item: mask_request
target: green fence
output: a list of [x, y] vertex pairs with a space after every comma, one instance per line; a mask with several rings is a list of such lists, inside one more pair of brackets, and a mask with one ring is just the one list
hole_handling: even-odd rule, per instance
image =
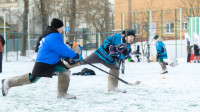
[[[5, 37], [6, 43], [4, 52], [6, 60], [7, 61], [24, 61], [23, 57], [20, 56], [21, 50], [21, 36], [22, 38], [25, 34], [27, 37], [26, 36], [27, 41], [26, 52], [26, 57], [31, 57], [34, 53], [35, 46], [38, 38], [39, 38], [40, 34], [29, 34], [29, 37], [27, 34], [14, 32], [7, 32], [6, 35], [6, 39]], [[67, 39], [70, 37], [68, 36], [73, 36], [75, 40], [71, 40], [76, 42], [80, 45], [83, 46], [84, 56], [85, 57], [89, 56], [88, 51], [95, 51], [102, 43], [105, 37], [106, 37], [109, 35], [111, 35], [117, 33], [122, 33], [120, 32], [99, 33], [79, 33], [81, 32], [74, 34], [67, 34], [64, 36], [66, 41], [71, 41]], [[173, 39], [171, 42], [165, 43], [168, 51], [168, 55], [173, 57], [175, 51], [176, 53], [177, 51], [175, 50], [178, 49], [180, 50], [183, 44], [179, 43], [181, 42], [179, 40], [176, 44]], [[137, 47], [135, 46], [139, 45], [140, 47], [140, 52], [145, 55], [146, 49], [144, 46], [144, 51], [143, 53], [141, 47], [142, 47], [148, 43], [145, 41], [142, 43], [137, 40], [135, 44], [132, 45], [132, 51], [135, 51]], [[152, 54], [156, 54], [155, 49], [153, 44], [152, 43], [151, 50]], [[4, 33], [0, 31], [0, 35], [4, 35]], [[137, 39], [139, 38], [137, 34], [136, 40]], [[30, 45], [30, 51], [29, 49], [28, 45], [29, 47]], [[30, 42], [28, 42], [29, 40], [30, 37]], [[178, 48], [175, 49], [175, 46], [176, 47]], [[182, 51], [185, 52], [185, 51], [186, 50]]]
[[[6, 42], [5, 46], [4, 47], [4, 52], [6, 59], [6, 61], [20, 61], [24, 59], [19, 59], [19, 57], [21, 53], [21, 45], [22, 45], [21, 41], [22, 37], [26, 36], [26, 56], [29, 57], [34, 52], [36, 43], [41, 34], [29, 34], [14, 32], [6, 32], [6, 36], [4, 36], [5, 35], [4, 32], [0, 32], [0, 35], [3, 35], [5, 40]], [[121, 33], [122, 32], [117, 32], [99, 33], [90, 33], [76, 32], [76, 34], [65, 34], [67, 35], [62, 34], [64, 38], [63, 41], [65, 40], [64, 44], [65, 43], [67, 43], [67, 41], [72, 41], [76, 42], [83, 47], [84, 52], [85, 56], [88, 56], [88, 50], [93, 50], [93, 51], [97, 49], [102, 43], [104, 39], [105, 38], [110, 35], [117, 33]], [[69, 40], [69, 36], [73, 36], [74, 38], [74, 40]]]
[[[200, 15], [200, 8], [180, 8], [182, 9], [162, 10], [157, 10], [141, 11], [126, 13], [125, 12], [121, 14], [122, 21], [121, 24], [121, 29], [133, 29], [136, 31], [137, 35], [137, 40], [135, 41], [147, 41], [147, 44], [143, 45], [141, 45], [143, 50], [147, 47], [144, 45], [150, 44], [155, 34], [157, 34], [162, 37], [163, 37], [164, 41], [170, 40], [174, 40], [169, 43], [169, 45], [173, 45], [173, 49], [174, 53], [173, 52], [173, 57], [181, 57], [185, 56], [185, 34], [189, 34], [190, 24], [189, 20], [193, 17], [199, 17]], [[190, 34], [190, 40], [194, 40], [194, 36]], [[194, 44], [193, 42], [190, 44]]]
[[[17, 61], [19, 60], [19, 56], [21, 51], [21, 39], [25, 34], [26, 36], [26, 56], [30, 56], [30, 55], [29, 51], [32, 50], [34, 50], [35, 45], [38, 38], [39, 38], [40, 34], [29, 34], [29, 37], [28, 35], [24, 33], [12, 32], [6, 32], [4, 35], [4, 32], [0, 32], [0, 36], [1, 34], [4, 38], [6, 42], [4, 47], [4, 51], [3, 51], [7, 62], [8, 61]], [[30, 39], [27, 38], [30, 37]], [[30, 49], [29, 48], [30, 45]]]

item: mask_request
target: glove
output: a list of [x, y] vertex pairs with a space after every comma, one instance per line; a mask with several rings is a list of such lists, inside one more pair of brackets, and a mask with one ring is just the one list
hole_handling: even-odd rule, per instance
[[77, 53], [77, 56], [72, 59], [73, 60], [77, 62], [82, 61], [83, 58], [82, 55]]
[[110, 45], [109, 48], [109, 54], [113, 54], [119, 52], [115, 49], [117, 48], [113, 45]]
[[158, 59], [160, 57], [160, 53], [158, 53], [156, 58]]
[[124, 52], [122, 51], [126, 50], [126, 44], [122, 43], [124, 44], [120, 44], [116, 46], [116, 50], [119, 52]]
[[122, 52], [126, 49], [126, 44], [120, 44], [116, 46], [112, 45], [110, 45], [109, 50], [111, 53]]
[[68, 58], [63, 59], [71, 65], [73, 65], [77, 63], [77, 62], [72, 59], [68, 57]]
[[70, 57], [63, 59], [71, 65], [73, 65], [81, 61], [82, 61], [83, 58], [81, 57], [83, 56], [77, 53], [77, 56], [72, 59], [68, 58]]

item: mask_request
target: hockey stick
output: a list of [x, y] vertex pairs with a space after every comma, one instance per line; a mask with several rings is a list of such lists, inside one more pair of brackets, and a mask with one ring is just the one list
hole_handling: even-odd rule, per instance
[[108, 72], [92, 64], [87, 62], [88, 61], [82, 60], [84, 62], [94, 67], [95, 68], [99, 69], [99, 70], [112, 76], [122, 82], [128, 85], [133, 86], [139, 85], [141, 82], [139, 81], [134, 82], [136, 83], [130, 83], [112, 74], [111, 74]]

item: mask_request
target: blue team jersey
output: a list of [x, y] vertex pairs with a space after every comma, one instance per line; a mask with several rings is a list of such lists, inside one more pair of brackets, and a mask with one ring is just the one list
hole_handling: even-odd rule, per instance
[[[109, 37], [105, 39], [103, 45], [96, 50], [95, 53], [103, 60], [107, 63], [109, 64], [113, 64], [117, 61], [111, 56], [110, 56], [108, 52], [106, 52], [107, 47], [111, 46], [109, 45], [113, 45], [115, 46], [123, 43], [123, 39], [122, 41], [123, 37], [119, 34], [115, 34], [112, 36], [107, 36]], [[119, 52], [119, 54], [118, 52], [119, 56], [118, 59], [123, 59], [127, 57], [125, 54]], [[126, 50], [130, 52], [131, 48], [130, 44], [127, 44], [127, 46]]]
[[158, 58], [162, 58], [167, 59], [168, 57], [167, 58], [167, 53], [166, 48], [163, 42], [159, 41], [157, 43], [156, 41], [155, 47], [156, 45], [157, 53], [157, 54], [160, 53], [160, 57]]

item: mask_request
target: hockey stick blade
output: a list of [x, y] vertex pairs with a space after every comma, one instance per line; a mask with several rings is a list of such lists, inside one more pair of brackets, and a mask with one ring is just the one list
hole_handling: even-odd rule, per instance
[[132, 86], [136, 86], [140, 84], [142, 82], [139, 81], [134, 82], [136, 83], [128, 83], [128, 85]]
[[98, 69], [103, 72], [108, 74], [112, 76], [118, 80], [128, 85], [133, 86], [139, 85], [141, 82], [139, 81], [134, 82], [136, 83], [130, 83], [112, 74], [111, 74], [108, 72], [92, 64], [87, 62], [88, 61], [82, 60], [84, 62]]

